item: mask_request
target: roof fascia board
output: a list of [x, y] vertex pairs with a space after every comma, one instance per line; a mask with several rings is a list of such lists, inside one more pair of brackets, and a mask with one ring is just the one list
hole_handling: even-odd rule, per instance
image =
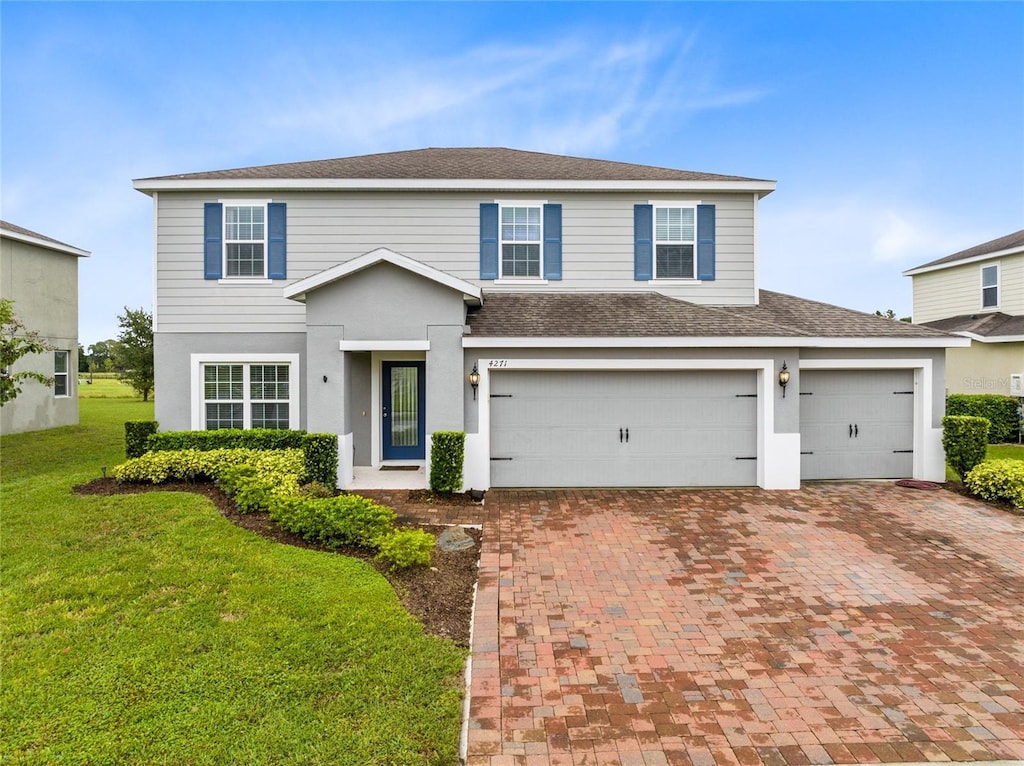
[[791, 337], [497, 337], [463, 336], [462, 348], [713, 348], [773, 347], [822, 348], [945, 348], [966, 347], [970, 346], [970, 339], [952, 336], [937, 338], [840, 338], [795, 336]]
[[378, 264], [386, 262], [452, 289], [480, 302], [483, 290], [476, 286], [386, 248], [378, 248], [374, 250], [296, 282], [284, 288], [283, 297], [303, 302], [308, 292]]
[[80, 257], [90, 257], [90, 251], [83, 250], [72, 246], [41, 238], [31, 236], [5, 228], [0, 227], [0, 233], [4, 237], [52, 250]]
[[1008, 256], [1024, 254], [1024, 248], [1019, 247], [1015, 247], [983, 254], [931, 266], [923, 266], [907, 270], [903, 272], [903, 276], [911, 276], [955, 267]]
[[983, 336], [973, 333], [964, 331], [954, 333], [969, 339], [983, 343], [1007, 343], [1024, 342], [1024, 335], [988, 336]]
[[201, 191], [237, 190], [244, 191], [289, 190], [385, 191], [625, 191], [677, 192], [690, 191], [717, 192], [756, 192], [761, 198], [775, 190], [777, 184], [772, 181], [708, 181], [658, 180], [642, 181], [620, 180], [592, 180], [570, 181], [566, 180], [464, 179], [337, 179], [327, 178], [305, 179], [140, 179], [133, 181], [134, 189], [148, 194], [159, 191]]

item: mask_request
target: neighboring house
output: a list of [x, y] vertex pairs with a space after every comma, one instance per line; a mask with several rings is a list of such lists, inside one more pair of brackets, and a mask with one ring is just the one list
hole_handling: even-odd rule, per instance
[[28, 379], [17, 398], [0, 408], [0, 432], [6, 434], [78, 424], [77, 376], [78, 358], [78, 259], [90, 255], [86, 251], [12, 224], [0, 221], [0, 297], [13, 300], [15, 316], [29, 329], [36, 332], [55, 350], [42, 354], [29, 355], [17, 361], [11, 371], [34, 370], [54, 380], [50, 387]]
[[912, 277], [913, 293], [913, 321], [918, 324], [967, 337], [973, 342], [966, 348], [950, 348], [946, 354], [946, 384], [948, 393], [990, 393], [1024, 397], [1024, 253], [1024, 229], [905, 271], [903, 275]]
[[799, 487], [801, 479], [885, 477], [945, 478], [941, 434], [945, 348], [968, 342], [936, 331], [769, 291], [757, 287], [757, 202], [776, 188], [771, 181], [494, 148], [430, 149], [135, 180], [134, 186], [154, 200], [156, 415], [162, 429], [296, 427], [339, 434], [341, 486], [349, 486], [356, 468], [424, 463], [434, 430], [466, 431], [466, 487], [754, 485], [780, 489]]

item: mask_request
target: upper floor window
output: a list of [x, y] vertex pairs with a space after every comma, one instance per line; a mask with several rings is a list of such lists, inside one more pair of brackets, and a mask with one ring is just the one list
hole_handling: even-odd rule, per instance
[[534, 280], [539, 284], [562, 279], [562, 204], [539, 201], [512, 200], [480, 203], [480, 280]]
[[655, 279], [695, 279], [696, 215], [696, 206], [680, 206], [678, 207], [655, 207]]
[[999, 268], [998, 264], [994, 264], [981, 267], [981, 273], [982, 295], [982, 308], [995, 308], [999, 306]]
[[225, 216], [225, 276], [230, 277], [265, 277], [265, 209], [263, 205], [226, 205], [224, 206]]
[[286, 203], [267, 201], [231, 200], [204, 204], [204, 229], [203, 266], [205, 279], [216, 280], [228, 279], [239, 283], [248, 281], [286, 279], [287, 237]]
[[541, 277], [541, 247], [542, 239], [541, 206], [501, 206], [501, 277]]
[[70, 396], [69, 373], [69, 360], [70, 352], [67, 350], [56, 350], [54, 353], [54, 395], [58, 397], [65, 397]]

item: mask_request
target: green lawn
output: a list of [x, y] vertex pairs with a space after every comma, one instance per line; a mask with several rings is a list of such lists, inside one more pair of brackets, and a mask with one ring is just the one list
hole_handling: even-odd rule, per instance
[[2, 591], [0, 621], [3, 682], [0, 691], [0, 759], [6, 763], [137, 764], [451, 764], [457, 761], [463, 652], [453, 645], [424, 635], [420, 625], [401, 608], [389, 585], [369, 566], [345, 557], [278, 545], [233, 526], [201, 497], [179, 492], [97, 498], [70, 494], [70, 486], [93, 478], [123, 459], [123, 421], [152, 418], [152, 406], [130, 398], [81, 398], [81, 425], [2, 438]]
[[[986, 452], [986, 460], [1006, 459], [1024, 460], [1024, 445], [1010, 444], [1001, 444], [999, 445], [988, 445]], [[946, 473], [946, 477], [947, 481], [959, 481], [959, 478], [953, 470], [947, 464]]]

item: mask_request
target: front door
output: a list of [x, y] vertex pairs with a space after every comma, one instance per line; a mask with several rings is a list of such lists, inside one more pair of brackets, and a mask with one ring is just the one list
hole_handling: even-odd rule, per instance
[[425, 458], [425, 362], [382, 362], [382, 425], [383, 443], [382, 456], [384, 460], [421, 460]]

